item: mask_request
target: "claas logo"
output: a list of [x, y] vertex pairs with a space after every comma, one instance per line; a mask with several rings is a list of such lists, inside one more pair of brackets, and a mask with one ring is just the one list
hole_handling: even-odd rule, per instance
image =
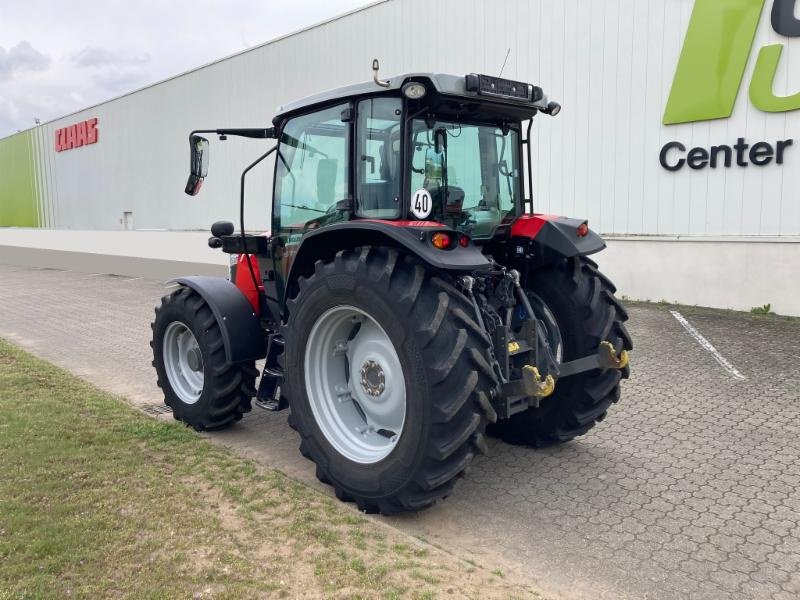
[[[667, 125], [725, 118], [731, 116], [751, 52], [757, 28], [766, 0], [696, 0], [663, 119], [663, 124]], [[800, 92], [787, 96], [776, 96], [773, 85], [784, 47], [781, 43], [764, 46], [759, 51], [749, 89], [750, 102], [758, 109], [767, 112], [785, 112], [800, 109]], [[795, 16], [796, 0], [774, 0], [771, 15], [772, 28], [779, 34], [791, 38], [800, 36], [800, 20]]]
[[97, 118], [93, 118], [55, 131], [55, 148], [57, 152], [97, 143], [98, 139]]

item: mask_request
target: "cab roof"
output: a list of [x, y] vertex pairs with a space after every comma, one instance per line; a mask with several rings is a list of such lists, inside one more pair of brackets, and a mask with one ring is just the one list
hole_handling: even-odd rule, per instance
[[[385, 80], [386, 86], [378, 85], [374, 80], [333, 89], [290, 102], [278, 107], [273, 123], [277, 126], [288, 117], [298, 113], [307, 112], [314, 108], [363, 96], [385, 95], [396, 95], [406, 83], [414, 81], [425, 84], [428, 89], [425, 97], [419, 101], [421, 105], [429, 104], [432, 111], [447, 105], [451, 107], [477, 104], [487, 109], [485, 112], [498, 117], [505, 115], [511, 120], [527, 120], [541, 110], [547, 110], [548, 99], [539, 88], [528, 84], [481, 75], [458, 76], [450, 74], [417, 72], [398, 75]], [[480, 78], [526, 86], [533, 91], [529, 100], [492, 94], [488, 94], [483, 90], [475, 90], [475, 78]], [[473, 78], [468, 86], [469, 77]]]

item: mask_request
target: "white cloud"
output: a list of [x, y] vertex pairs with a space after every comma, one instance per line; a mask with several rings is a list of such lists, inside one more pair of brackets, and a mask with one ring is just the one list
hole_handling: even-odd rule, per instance
[[145, 71], [139, 68], [110, 67], [101, 70], [92, 76], [92, 80], [98, 88], [105, 90], [114, 95], [117, 95], [140, 87], [147, 82], [147, 75]]
[[49, 120], [153, 83], [366, 4], [371, 0], [304, 0], [300, 3], [281, 0], [174, 0], [170, 3], [159, 0], [83, 0], [78, 11], [73, 3], [50, 0], [27, 0], [23, 2], [3, 2], [0, 37], [8, 51], [0, 47], [0, 95], [0, 137], [32, 126], [34, 117]]
[[124, 65], [142, 65], [147, 63], [151, 60], [149, 54], [137, 56], [127, 55], [121, 52], [117, 52], [103, 47], [85, 47], [73, 56], [72, 60], [77, 66], [84, 67], [106, 67], [110, 66], [117, 67]]
[[18, 121], [20, 114], [19, 110], [15, 103], [9, 98], [0, 96], [0, 127], [6, 126], [7, 127], [11, 127], [13, 123]]
[[16, 74], [28, 71], [41, 71], [47, 69], [51, 63], [50, 58], [37, 50], [27, 41], [23, 40], [7, 51], [0, 45], [0, 81], [8, 79], [12, 77]]
[[34, 118], [38, 118], [38, 114], [45, 114], [41, 103], [37, 103], [35, 99], [24, 97], [11, 98], [6, 96], [0, 96], [0, 131], [5, 131], [6, 135], [34, 126]]

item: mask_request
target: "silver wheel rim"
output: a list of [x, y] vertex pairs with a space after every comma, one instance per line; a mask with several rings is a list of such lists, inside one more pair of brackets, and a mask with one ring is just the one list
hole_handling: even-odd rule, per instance
[[203, 391], [204, 379], [202, 354], [194, 334], [184, 323], [176, 321], [169, 324], [164, 334], [163, 347], [164, 366], [171, 386], [176, 395], [186, 404], [193, 404], [198, 401]]
[[406, 413], [406, 390], [403, 369], [394, 346], [389, 337], [376, 320], [360, 309], [350, 306], [339, 306], [328, 310], [316, 320], [308, 337], [304, 359], [305, 383], [311, 409], [318, 426], [327, 440], [340, 454], [357, 463], [370, 464], [382, 460], [392, 452], [402, 434]]

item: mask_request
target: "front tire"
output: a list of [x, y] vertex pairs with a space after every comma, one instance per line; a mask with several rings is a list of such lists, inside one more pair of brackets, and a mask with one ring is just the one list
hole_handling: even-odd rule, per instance
[[227, 364], [221, 330], [209, 306], [199, 294], [187, 287], [182, 286], [163, 298], [160, 306], [155, 309], [155, 319], [151, 325], [153, 336], [151, 343], [153, 354], [153, 364], [157, 373], [157, 383], [164, 393], [166, 405], [172, 408], [174, 418], [184, 422], [199, 431], [219, 429], [241, 419], [243, 414], [251, 410], [251, 399], [255, 394], [255, 380], [258, 373], [254, 361], [237, 364]]
[[497, 382], [485, 355], [490, 342], [473, 321], [468, 300], [443, 278], [430, 273], [422, 265], [392, 249], [367, 247], [338, 253], [332, 262], [317, 261], [313, 275], [299, 280], [299, 293], [288, 303], [289, 317], [284, 331], [286, 387], [291, 409], [289, 423], [301, 436], [300, 452], [317, 465], [317, 478], [333, 486], [338, 499], [356, 502], [360, 510], [390, 514], [421, 509], [448, 495], [477, 452], [485, 451], [484, 431], [488, 415], [493, 413], [488, 399]]
[[[610, 340], [618, 354], [622, 349], [631, 350], [633, 342], [623, 323], [629, 318], [624, 308], [614, 296], [616, 289], [609, 279], [599, 272], [596, 263], [585, 257], [576, 257], [562, 260], [551, 266], [530, 273], [526, 291], [538, 301], [545, 312], [536, 316], [544, 326], [551, 347], [556, 339], [562, 344], [563, 363], [596, 353], [601, 342]], [[620, 399], [620, 380], [629, 378], [629, 370], [627, 366], [621, 370], [611, 369], [589, 371], [559, 380], [552, 395], [542, 400], [538, 408], [531, 408], [493, 426], [489, 432], [509, 443], [542, 447], [568, 441], [586, 433], [598, 422], [603, 420], [609, 407]], [[538, 312], [536, 302], [532, 302], [534, 312]]]

